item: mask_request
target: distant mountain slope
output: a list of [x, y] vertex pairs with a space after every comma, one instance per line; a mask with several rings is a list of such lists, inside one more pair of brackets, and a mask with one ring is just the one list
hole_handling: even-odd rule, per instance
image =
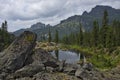
[[75, 15], [68, 18], [64, 20], [63, 20], [58, 24], [54, 26], [49, 25], [45, 25], [45, 24], [39, 22], [31, 26], [31, 28], [23, 29], [19, 30], [14, 32], [15, 35], [21, 35], [19, 34], [26, 30], [29, 30], [34, 32], [37, 33], [38, 37], [38, 39], [39, 41], [41, 36], [39, 35], [45, 35], [47, 36], [49, 28], [48, 30], [49, 26], [50, 27], [52, 34], [53, 35], [54, 35], [56, 28], [59, 32], [60, 37], [61, 37], [66, 34], [70, 34], [72, 32], [74, 33], [79, 31], [80, 23], [82, 24], [83, 28], [83, 30], [91, 30], [93, 25], [93, 21], [95, 20], [99, 20], [98, 21], [101, 26], [102, 22], [102, 19], [104, 10], [107, 10], [108, 12], [109, 19], [109, 23], [111, 23], [114, 19], [119, 20], [120, 20], [120, 9], [115, 9], [109, 6], [101, 6], [99, 5], [93, 8], [92, 9], [90, 12], [86, 12], [86, 11], [82, 13], [84, 14], [80, 15]]
[[[42, 30], [46, 29], [47, 27], [51, 27], [51, 25], [48, 24], [48, 25], [46, 25], [40, 22], [38, 22], [39, 23], [33, 24], [33, 25], [32, 24], [30, 28], [26, 28], [26, 29], [21, 29], [14, 32], [15, 35], [17, 36], [19, 36], [21, 33], [23, 33], [23, 32], [28, 30], [28, 31], [33, 31], [33, 32], [36, 32], [37, 31], [38, 33], [43, 32]], [[39, 30], [40, 30], [40, 31]], [[38, 31], [39, 31], [39, 32]]]
[[111, 23], [114, 19], [119, 20], [120, 20], [120, 9], [115, 9], [111, 7], [107, 6], [101, 6], [99, 5], [93, 8], [92, 9], [89, 13], [85, 11], [85, 13], [84, 11], [82, 15], [77, 15], [70, 17], [65, 20], [61, 21], [61, 23], [59, 25], [69, 22], [80, 22], [83, 26], [84, 28], [88, 30], [92, 28], [92, 25], [94, 20], [98, 20], [98, 21], [101, 26], [102, 21], [101, 23], [103, 15], [105, 9], [106, 11], [107, 9], [109, 19], [109, 23]]

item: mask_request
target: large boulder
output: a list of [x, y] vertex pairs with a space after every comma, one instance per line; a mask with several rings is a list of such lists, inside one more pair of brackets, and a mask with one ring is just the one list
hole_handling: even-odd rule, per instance
[[62, 73], [56, 72], [58, 73], [45, 73], [41, 72], [33, 76], [32, 80], [82, 80], [74, 76], [72, 76]]
[[68, 74], [71, 75], [75, 75], [76, 70], [79, 68], [81, 68], [81, 66], [76, 64], [72, 64], [66, 63], [63, 69], [63, 72]]
[[35, 49], [36, 41], [36, 34], [33, 33], [28, 31], [26, 31], [17, 38], [16, 39], [8, 48], [1, 53], [0, 54], [0, 79], [5, 80], [13, 80], [20, 79], [18, 78], [24, 79], [24, 77], [28, 77], [29, 78], [40, 72], [48, 70], [50, 70], [50, 72], [54, 70], [55, 71], [56, 69], [54, 68], [59, 68], [59, 66], [60, 62], [56, 59], [49, 53], [44, 50], [40, 49]]
[[89, 70], [87, 71], [92, 71], [90, 70], [94, 69], [92, 63], [85, 63], [83, 66], [83, 68]]
[[35, 51], [31, 53], [33, 54], [30, 54], [25, 62], [23, 67], [17, 70], [13, 73], [11, 74], [7, 74], [9, 75], [5, 78], [7, 79], [11, 79], [12, 80], [21, 78], [24, 79], [23, 77], [31, 77], [36, 74], [43, 71], [44, 73], [44, 71], [48, 71], [51, 72], [56, 70], [56, 68], [59, 68], [59, 64], [60, 62], [55, 59], [52, 55], [45, 51], [41, 49], [35, 49], [37, 50], [33, 50]]
[[[47, 63], [45, 62], [50, 61], [53, 62], [51, 61], [56, 62], [60, 62], [58, 60], [54, 58], [51, 54], [42, 49], [37, 49], [33, 52], [35, 53], [31, 55], [34, 62], [37, 63]], [[29, 56], [29, 58], [30, 58], [30, 57]], [[28, 60], [29, 62], [29, 59]]]
[[20, 69], [13, 73], [8, 75], [8, 76], [5, 78], [9, 80], [10, 79], [14, 80], [12, 79], [14, 79], [26, 77], [31, 77], [39, 72], [44, 71], [44, 65], [42, 64], [36, 64], [32, 63], [34, 64], [30, 64]]
[[82, 68], [78, 68], [75, 73], [75, 76], [83, 80], [105, 80], [104, 74], [96, 69], [94, 68], [93, 67], [91, 63], [87, 63], [83, 65]]
[[25, 64], [24, 64], [28, 57], [31, 53], [35, 45], [36, 39], [36, 34], [33, 33], [28, 31], [26, 31], [17, 38], [16, 39], [5, 51], [0, 54], [0, 73], [4, 72], [9, 73], [14, 72], [19, 69], [23, 67]]

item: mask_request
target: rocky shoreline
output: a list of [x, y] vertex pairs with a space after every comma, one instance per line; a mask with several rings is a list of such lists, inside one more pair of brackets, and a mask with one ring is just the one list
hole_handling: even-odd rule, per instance
[[[38, 48], [39, 49], [35, 49], [37, 35], [33, 33], [28, 31], [26, 31], [18, 37], [8, 48], [1, 53], [0, 54], [0, 80], [119, 80], [119, 76], [118, 78], [111, 78], [111, 75], [107, 76], [106, 77], [105, 73], [98, 70], [94, 68], [94, 66], [90, 63], [84, 63], [83, 65], [71, 64], [65, 63], [65, 61], [61, 61], [61, 62], [56, 59], [50, 54], [46, 51], [42, 49]], [[117, 75], [120, 74], [119, 72]]]

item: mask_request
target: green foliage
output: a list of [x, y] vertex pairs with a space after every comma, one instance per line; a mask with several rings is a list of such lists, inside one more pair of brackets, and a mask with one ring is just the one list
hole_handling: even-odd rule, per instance
[[98, 46], [98, 45], [99, 41], [98, 43], [99, 37], [99, 25], [97, 21], [94, 21], [93, 24], [92, 37], [92, 43], [94, 46]]
[[58, 30], [56, 30], [55, 37], [55, 42], [58, 43], [59, 41], [59, 37]]
[[[82, 26], [80, 26], [79, 38], [79, 44], [82, 45], [83, 45], [83, 35]], [[81, 24], [80, 23], [80, 25], [81, 25]]]
[[50, 43], [52, 39], [51, 34], [50, 28], [49, 27], [48, 38], [48, 42]]
[[1, 51], [9, 46], [9, 45], [14, 39], [14, 35], [13, 35], [8, 32], [7, 31], [7, 21], [4, 22], [6, 23], [2, 23], [0, 31], [0, 51]]
[[[120, 55], [120, 54], [117, 54], [117, 52], [113, 53], [118, 55], [115, 55], [117, 56], [105, 54], [105, 52], [104, 51], [100, 51], [99, 52], [98, 51], [96, 55], [95, 53], [90, 59], [89, 57], [89, 61], [93, 63], [97, 68], [106, 69], [110, 69], [117, 66], [120, 61], [120, 57], [119, 59]], [[115, 50], [113, 51], [115, 51], [119, 50], [117, 49]], [[102, 52], [102, 53], [101, 54], [101, 52]]]
[[100, 30], [101, 37], [100, 35], [101, 44], [105, 47], [107, 46], [106, 43], [107, 32], [108, 26], [108, 13], [106, 9], [104, 12], [102, 23], [102, 28]]
[[96, 47], [100, 46], [104, 48], [109, 48], [117, 46], [120, 46], [120, 21], [114, 20], [112, 24], [108, 25], [108, 20], [109, 22], [108, 18], [108, 14], [106, 10], [105, 9], [103, 16], [102, 27], [99, 28], [99, 24], [97, 20], [96, 19], [93, 23], [93, 29], [90, 31], [85, 31], [85, 33], [82, 29], [82, 25], [80, 24], [79, 23], [79, 27], [80, 25], [78, 33], [71, 32], [71, 34], [69, 35], [65, 35], [62, 40], [64, 42], [62, 43], [69, 44], [83, 46]]
[[67, 35], [65, 35], [62, 40], [62, 43], [66, 44], [70, 44], [68, 39]]
[[68, 49], [72, 49], [76, 51], [82, 52], [86, 55], [91, 55], [89, 59], [88, 57], [88, 61], [89, 61], [95, 65], [96, 67], [104, 69], [108, 68], [112, 68], [118, 65], [119, 62], [120, 64], [120, 50], [116, 47], [119, 47], [120, 45], [120, 21], [114, 20], [113, 23], [108, 25], [108, 14], [106, 10], [105, 9], [103, 16], [102, 25], [99, 29], [99, 25], [98, 21], [95, 20], [93, 23], [93, 29], [91, 31], [87, 31], [83, 32], [82, 29], [81, 25], [78, 33], [73, 33], [72, 31], [70, 35], [65, 35], [62, 40], [63, 40], [63, 43], [68, 45], [70, 46], [63, 46]]
[[100, 48], [96, 47], [83, 47], [76, 45], [62, 45], [62, 48], [68, 50], [72, 50], [82, 53], [86, 56], [87, 60], [87, 61], [91, 62], [94, 66], [100, 69], [110, 69], [117, 66], [119, 64], [120, 60], [120, 48], [115, 48], [111, 49], [114, 51], [111, 51], [111, 55], [109, 54], [105, 54], [108, 53], [109, 53], [109, 51], [105, 51], [107, 50], [103, 48], [103, 50], [100, 46]]
[[108, 14], [107, 10], [104, 10], [104, 13], [102, 22], [102, 26], [105, 27], [108, 25], [108, 20], [109, 22], [108, 18]]
[[112, 65], [110, 57], [104, 54], [97, 54], [96, 56], [96, 54], [92, 56], [89, 60], [91, 62], [98, 68], [103, 68], [101, 69], [110, 68], [112, 67]]
[[110, 26], [107, 31], [106, 42], [106, 46], [107, 48], [111, 48], [113, 45], [114, 47], [113, 42], [114, 42], [113, 39], [113, 35], [114, 37], [112, 29]]

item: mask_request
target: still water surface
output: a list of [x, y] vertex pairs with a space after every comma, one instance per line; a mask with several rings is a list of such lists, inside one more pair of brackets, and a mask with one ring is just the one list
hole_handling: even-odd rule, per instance
[[56, 50], [51, 52], [50, 52], [54, 57], [61, 61], [64, 60], [66, 60], [66, 63], [76, 63], [81, 59], [79, 58], [83, 55], [79, 55], [81, 54], [76, 52], [70, 51], [66, 51], [60, 50]]

